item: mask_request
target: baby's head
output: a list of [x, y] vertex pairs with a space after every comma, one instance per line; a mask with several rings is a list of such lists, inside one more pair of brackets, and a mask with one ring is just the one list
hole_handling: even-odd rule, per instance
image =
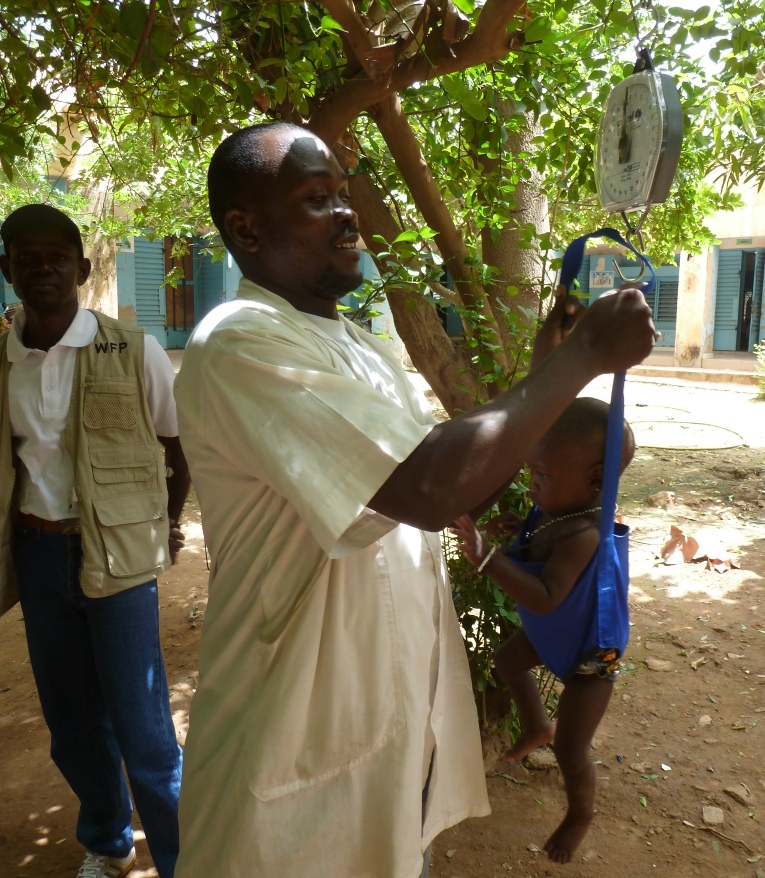
[[[577, 511], [599, 503], [602, 483], [609, 404], [593, 398], [583, 397], [575, 399], [533, 449], [529, 462], [531, 474], [529, 488], [531, 499], [545, 513], [555, 516]], [[635, 448], [633, 431], [625, 421], [621, 466], [622, 472], [633, 458]]]

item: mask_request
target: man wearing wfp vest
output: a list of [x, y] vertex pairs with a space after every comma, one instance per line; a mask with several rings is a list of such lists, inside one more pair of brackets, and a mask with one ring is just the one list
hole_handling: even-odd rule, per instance
[[0, 268], [23, 304], [9, 331], [0, 336], [0, 613], [21, 601], [31, 662], [45, 719], [51, 734], [51, 756], [80, 802], [76, 836], [87, 852], [77, 878], [122, 878], [135, 866], [131, 801], [122, 770], [123, 761], [151, 854], [161, 878], [172, 877], [178, 850], [177, 806], [182, 756], [176, 740], [159, 642], [156, 576], [169, 567], [184, 542], [178, 523], [189, 486], [188, 469], [180, 447], [172, 391], [173, 369], [163, 349], [140, 328], [79, 307], [77, 291], [91, 273], [77, 225], [50, 205], [36, 204], [18, 208], [0, 226], [5, 255], [0, 256]]

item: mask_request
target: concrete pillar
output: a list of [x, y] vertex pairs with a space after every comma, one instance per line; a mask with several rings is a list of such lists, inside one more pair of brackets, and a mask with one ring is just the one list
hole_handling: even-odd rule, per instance
[[703, 355], [711, 353], [713, 348], [714, 322], [719, 249], [715, 247], [706, 252], [695, 256], [681, 251], [679, 267], [677, 313], [674, 355], [674, 366], [684, 368], [690, 367], [701, 368]]

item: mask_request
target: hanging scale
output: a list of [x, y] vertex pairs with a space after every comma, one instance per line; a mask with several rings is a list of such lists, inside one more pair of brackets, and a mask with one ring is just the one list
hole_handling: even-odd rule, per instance
[[[643, 252], [642, 226], [652, 205], [666, 201], [678, 165], [683, 137], [683, 114], [676, 86], [671, 77], [654, 69], [650, 51], [645, 44], [658, 29], [659, 21], [658, 11], [650, 0], [642, 0], [636, 6], [650, 10], [654, 16], [654, 26], [644, 40], [640, 35], [633, 5], [637, 36], [637, 60], [632, 74], [616, 85], [610, 94], [600, 124], [596, 146], [595, 175], [598, 194], [602, 207], [612, 213], [620, 212], [627, 226], [627, 240], [635, 235]], [[630, 220], [628, 213], [639, 210], [643, 211], [636, 223]], [[615, 264], [616, 271], [623, 280], [627, 280]], [[642, 277], [644, 265], [638, 278]]]

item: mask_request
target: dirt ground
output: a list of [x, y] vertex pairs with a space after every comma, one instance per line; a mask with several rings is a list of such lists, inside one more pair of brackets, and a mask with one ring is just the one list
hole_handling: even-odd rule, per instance
[[[466, 822], [442, 834], [433, 845], [431, 878], [528, 878], [560, 874], [572, 878], [635, 878], [657, 874], [671, 878], [765, 878], [765, 727], [765, 620], [763, 616], [763, 580], [765, 576], [765, 403], [754, 401], [752, 387], [677, 384], [630, 378], [627, 389], [627, 418], [633, 423], [640, 449], [622, 481], [620, 507], [631, 526], [631, 591], [632, 633], [624, 670], [592, 751], [598, 777], [597, 814], [590, 832], [570, 866], [551, 865], [539, 850], [564, 814], [564, 796], [557, 768], [533, 769], [521, 763], [488, 780], [493, 815]], [[75, 876], [83, 855], [74, 837], [76, 801], [48, 758], [49, 743], [29, 665], [21, 615], [17, 607], [0, 620], [0, 877]], [[205, 608], [207, 571], [198, 510], [189, 506], [188, 545], [180, 564], [164, 577], [161, 587], [163, 642], [179, 739], [182, 743], [195, 682], [197, 646]], [[699, 541], [701, 554], [740, 565], [720, 574], [701, 561], [666, 565], [655, 556], [674, 525]], [[134, 878], [156, 876], [136, 818], [139, 862]], [[591, 385], [589, 394], [608, 397], [605, 381]]]

